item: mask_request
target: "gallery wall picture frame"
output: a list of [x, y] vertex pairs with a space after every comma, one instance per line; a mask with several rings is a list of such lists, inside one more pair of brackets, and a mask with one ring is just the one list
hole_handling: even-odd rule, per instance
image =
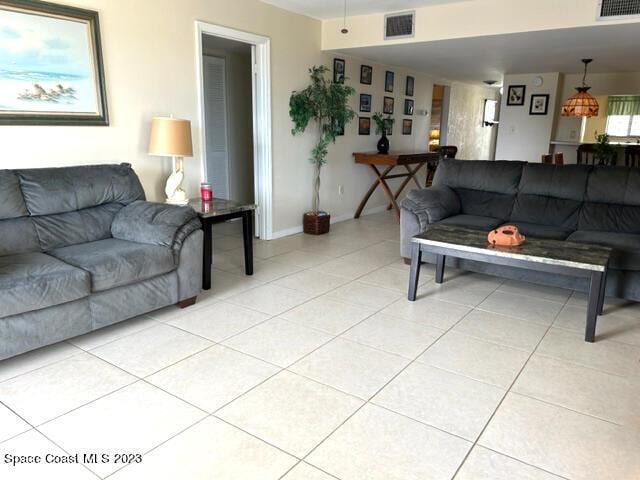
[[550, 96], [549, 94], [531, 94], [529, 114], [532, 115], [547, 115]]
[[414, 100], [410, 99], [405, 99], [404, 104], [404, 115], [413, 115], [414, 111]]
[[333, 63], [333, 83], [344, 83], [345, 79], [345, 73], [346, 63], [344, 59], [338, 58], [334, 58]]
[[359, 111], [362, 112], [371, 112], [372, 99], [372, 95], [368, 94], [360, 94]]
[[371, 121], [370, 117], [359, 117], [358, 122], [358, 134], [361, 135], [370, 135], [370, 131]]
[[507, 97], [506, 106], [523, 106], [525, 101], [526, 89], [526, 85], [509, 85], [507, 92]]
[[412, 133], [412, 119], [403, 119], [402, 128], [402, 134], [405, 135], [411, 135]]
[[385, 79], [384, 88], [385, 92], [387, 92], [392, 93], [394, 88], [394, 79], [395, 75], [393, 71], [386, 71], [385, 74]]
[[344, 123], [340, 123], [338, 119], [334, 119], [332, 120], [334, 127], [334, 129], [336, 136], [344, 136], [345, 132], [345, 127]]
[[407, 76], [406, 78], [405, 93], [406, 96], [413, 96], [414, 92], [415, 80], [413, 76]]
[[394, 98], [392, 97], [385, 96], [383, 100], [383, 113], [386, 114], [393, 114], [394, 112]]
[[361, 84], [370, 85], [372, 84], [373, 68], [372, 66], [366, 65], [361, 65], [360, 72], [360, 82]]
[[[1, 0], [0, 5], [0, 24], [4, 33], [3, 44], [10, 47], [3, 50], [3, 65], [0, 69], [0, 125], [30, 125], [109, 126], [107, 97], [98, 12], [51, 3], [31, 0]], [[46, 32], [48, 35], [34, 35], [30, 32]]]

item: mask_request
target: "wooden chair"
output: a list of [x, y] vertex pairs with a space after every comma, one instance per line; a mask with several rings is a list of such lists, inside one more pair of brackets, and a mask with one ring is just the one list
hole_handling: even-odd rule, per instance
[[437, 150], [443, 158], [448, 158], [455, 159], [458, 149], [456, 146], [439, 146]]
[[543, 164], [548, 164], [563, 165], [564, 163], [563, 153], [555, 153], [554, 155], [548, 154], [543, 154], [541, 158]]
[[640, 167], [640, 145], [635, 146], [627, 146], [625, 149], [625, 166], [630, 167]]
[[[456, 146], [439, 146], [435, 152], [439, 153], [441, 158], [446, 158], [455, 159], [458, 149]], [[427, 173], [425, 185], [428, 187], [431, 186], [437, 167], [437, 163], [428, 162], [427, 165]]]
[[581, 144], [577, 149], [577, 164], [596, 165], [596, 159], [594, 146], [590, 144]]

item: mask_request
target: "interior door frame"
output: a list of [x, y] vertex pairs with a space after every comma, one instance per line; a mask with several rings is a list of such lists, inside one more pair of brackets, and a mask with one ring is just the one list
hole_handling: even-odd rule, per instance
[[204, 114], [204, 88], [202, 35], [220, 37], [245, 43], [252, 45], [252, 89], [254, 164], [254, 192], [256, 207], [255, 223], [257, 236], [267, 240], [273, 238], [272, 185], [272, 133], [271, 110], [270, 38], [205, 22], [195, 21], [196, 61], [196, 76], [198, 104], [198, 139], [201, 155], [201, 178], [206, 179], [206, 126]]

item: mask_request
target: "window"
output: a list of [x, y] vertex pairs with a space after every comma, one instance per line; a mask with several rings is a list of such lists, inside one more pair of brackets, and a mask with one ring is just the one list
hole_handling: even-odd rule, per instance
[[636, 137], [640, 136], [640, 96], [608, 96], [606, 133], [611, 136], [618, 137]]
[[625, 137], [640, 136], [640, 115], [609, 115], [607, 118], [606, 133], [611, 136], [620, 137]]

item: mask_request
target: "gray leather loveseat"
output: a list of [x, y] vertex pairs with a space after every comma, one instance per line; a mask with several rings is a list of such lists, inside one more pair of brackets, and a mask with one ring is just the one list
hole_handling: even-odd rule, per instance
[[201, 290], [202, 266], [202, 232], [200, 222], [192, 208], [146, 202], [144, 192], [136, 174], [128, 164], [19, 170], [0, 170], [0, 360], [15, 355], [100, 328], [149, 311], [195, 297]]
[[[402, 203], [401, 216], [401, 253], [404, 258], [410, 257], [410, 242], [412, 236], [438, 223], [487, 231], [506, 223], [515, 224], [527, 236], [601, 244], [613, 248], [607, 280], [607, 294], [640, 302], [640, 169], [621, 167], [595, 167], [580, 165], [559, 166], [510, 161], [474, 161], [445, 159], [440, 162], [431, 188], [411, 191]], [[453, 265], [468, 270], [543, 284], [586, 291], [587, 280], [471, 261], [449, 259]], [[435, 260], [426, 254], [422, 256], [428, 263]]]

